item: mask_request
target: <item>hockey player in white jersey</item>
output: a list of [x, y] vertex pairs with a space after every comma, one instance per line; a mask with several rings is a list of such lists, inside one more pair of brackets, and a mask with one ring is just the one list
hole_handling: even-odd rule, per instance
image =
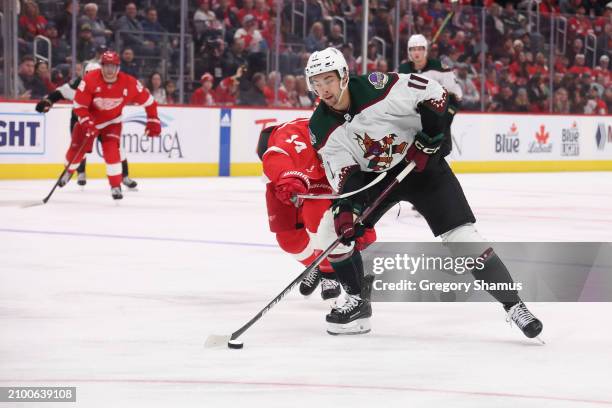
[[398, 72], [405, 74], [415, 73], [426, 78], [433, 79], [439, 83], [449, 92], [448, 111], [448, 125], [445, 131], [445, 139], [441, 147], [441, 152], [442, 156], [448, 155], [452, 149], [452, 140], [450, 130], [450, 126], [454, 116], [459, 110], [463, 95], [462, 90], [458, 83], [454, 72], [440, 61], [435, 59], [428, 58], [428, 51], [429, 45], [427, 40], [422, 34], [415, 34], [410, 37], [407, 44], [407, 49], [409, 61], [400, 65]]
[[[372, 313], [367, 291], [363, 290], [365, 280], [361, 255], [354, 247], [354, 241], [366, 227], [374, 226], [383, 214], [400, 201], [411, 202], [423, 216], [435, 236], [440, 236], [445, 243], [474, 242], [485, 265], [481, 270], [472, 270], [474, 277], [488, 283], [507, 283], [511, 288], [512, 278], [503, 263], [474, 227], [475, 218], [456, 177], [440, 153], [447, 121], [448, 92], [437, 82], [416, 74], [374, 73], [349, 78], [348, 67], [342, 54], [332, 47], [310, 55], [305, 71], [308, 87], [321, 98], [321, 103], [310, 119], [311, 142], [321, 157], [331, 186], [340, 194], [357, 190], [368, 184], [380, 172], [390, 172], [386, 179], [391, 180], [411, 161], [416, 164], [415, 171], [407, 175], [363, 224], [353, 225], [354, 220], [385, 188], [385, 183], [379, 183], [364, 191], [334, 202], [333, 215], [325, 214], [318, 231], [330, 243], [340, 236], [343, 243], [331, 253], [329, 260], [347, 294], [347, 303], [334, 309], [326, 316], [329, 334], [358, 334], [370, 331], [369, 319]], [[542, 329], [542, 323], [530, 313], [515, 291], [490, 290], [490, 294], [503, 305], [510, 319], [529, 337], [538, 336]]]

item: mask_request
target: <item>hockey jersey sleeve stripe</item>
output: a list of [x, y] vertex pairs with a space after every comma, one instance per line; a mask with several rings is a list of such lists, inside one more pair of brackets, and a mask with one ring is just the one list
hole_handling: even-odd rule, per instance
[[154, 96], [149, 95], [149, 97], [142, 105], [143, 107], [147, 107], [153, 104], [155, 101], [153, 97]]
[[98, 124], [96, 126], [97, 129], [102, 129], [112, 124], [121, 123], [122, 121], [122, 116], [120, 116], [116, 118], [109, 121]]
[[280, 153], [285, 155], [290, 156], [286, 151], [281, 148], [277, 146], [270, 146], [264, 153], [262, 156], [262, 157], [269, 153], [274, 152]]
[[65, 83], [57, 89], [61, 94], [64, 99], [72, 101], [75, 97], [76, 91], [75, 89], [71, 87], [69, 83]]

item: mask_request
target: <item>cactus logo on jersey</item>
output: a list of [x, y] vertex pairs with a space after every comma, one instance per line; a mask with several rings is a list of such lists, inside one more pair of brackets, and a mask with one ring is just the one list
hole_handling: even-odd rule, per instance
[[45, 153], [45, 116], [37, 114], [17, 113], [0, 113], [0, 154], [23, 155], [41, 155]]

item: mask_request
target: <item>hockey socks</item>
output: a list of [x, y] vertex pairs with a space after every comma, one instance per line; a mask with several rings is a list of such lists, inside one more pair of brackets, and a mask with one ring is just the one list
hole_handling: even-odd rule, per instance
[[[488, 248], [481, 256], [484, 261], [484, 267], [481, 269], [474, 268], [472, 271], [474, 278], [489, 284], [494, 284], [490, 287], [504, 287], [513, 288], [513, 280], [508, 270], [501, 260], [497, 255], [492, 248]], [[521, 301], [516, 290], [509, 289], [507, 290], [487, 290], [487, 292], [503, 305], [507, 309]], [[508, 284], [506, 285], [499, 285], [501, 284]]]

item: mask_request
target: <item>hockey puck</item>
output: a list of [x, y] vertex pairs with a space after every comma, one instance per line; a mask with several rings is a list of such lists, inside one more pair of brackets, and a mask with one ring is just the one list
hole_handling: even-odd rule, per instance
[[228, 348], [233, 349], [242, 349], [244, 344], [242, 342], [235, 340], [230, 340], [228, 343]]

